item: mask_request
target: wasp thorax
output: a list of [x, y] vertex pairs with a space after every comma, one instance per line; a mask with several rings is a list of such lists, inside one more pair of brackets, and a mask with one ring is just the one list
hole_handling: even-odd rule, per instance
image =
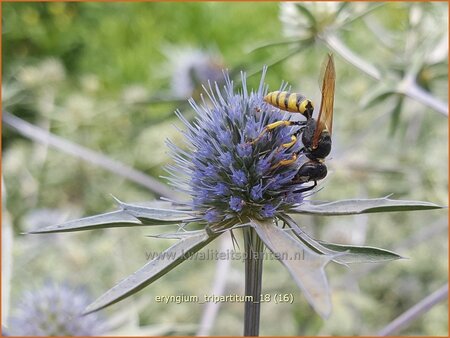
[[316, 131], [317, 125], [317, 121], [311, 117], [307, 122], [302, 135], [302, 142], [305, 148], [305, 154], [308, 158], [313, 159], [323, 159], [328, 156], [331, 151], [332, 142], [330, 133], [326, 130], [324, 130], [320, 133], [318, 137], [318, 141], [316, 145], [314, 145], [314, 139]]

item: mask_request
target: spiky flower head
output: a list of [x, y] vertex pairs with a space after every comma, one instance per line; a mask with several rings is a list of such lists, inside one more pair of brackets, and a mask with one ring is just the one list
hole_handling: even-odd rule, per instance
[[68, 286], [54, 283], [48, 283], [40, 289], [26, 292], [21, 299], [14, 315], [9, 322], [9, 328], [8, 332], [13, 335], [30, 336], [90, 336], [103, 334], [104, 326], [99, 314], [81, 315], [86, 307], [92, 301], [83, 289], [75, 289]]
[[168, 167], [172, 184], [190, 194], [192, 198], [190, 205], [208, 223], [242, 224], [252, 216], [260, 219], [274, 217], [278, 211], [287, 211], [293, 206], [301, 202], [303, 198], [302, 194], [295, 192], [301, 185], [293, 183], [293, 179], [305, 158], [301, 155], [292, 165], [279, 165], [280, 161], [292, 159], [293, 155], [301, 149], [302, 145], [300, 141], [288, 148], [282, 146], [290, 141], [296, 127], [281, 127], [265, 134], [257, 142], [253, 142], [263, 131], [266, 125], [279, 120], [288, 120], [294, 115], [282, 111], [264, 102], [263, 98], [267, 93], [267, 88], [264, 83], [266, 69], [264, 69], [258, 90], [249, 93], [246, 86], [246, 75], [241, 73], [242, 88], [235, 91], [233, 82], [225, 72], [225, 87], [221, 90], [217, 84], [204, 88], [207, 98], [201, 96], [201, 103], [196, 103], [192, 98], [189, 102], [196, 113], [194, 122], [187, 121], [178, 111], [178, 115], [187, 127], [184, 133], [188, 149], [182, 149], [169, 142], [176, 165]]

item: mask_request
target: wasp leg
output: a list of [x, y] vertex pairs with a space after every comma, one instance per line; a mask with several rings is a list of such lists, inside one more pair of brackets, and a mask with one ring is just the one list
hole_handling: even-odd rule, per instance
[[291, 138], [291, 142], [290, 142], [283, 144], [282, 145], [283, 148], [289, 148], [294, 145], [297, 141], [297, 137], [294, 135], [292, 135]]
[[[291, 142], [289, 142], [281, 145], [283, 146], [281, 147], [288, 148], [294, 145], [296, 142], [298, 138], [303, 132], [305, 128], [304, 126], [303, 126], [294, 133], [291, 137]], [[298, 122], [300, 123], [295, 123], [295, 125], [300, 125], [305, 124], [302, 122]], [[299, 154], [303, 149], [304, 148], [298, 152]]]
[[[290, 142], [283, 144], [282, 145], [283, 148], [289, 148], [295, 144], [297, 142], [298, 138], [303, 132], [305, 128], [304, 124], [306, 124], [306, 122], [300, 121], [290, 121], [293, 122], [293, 125], [303, 126], [297, 130], [291, 137], [291, 142]], [[300, 150], [297, 154], [301, 153], [302, 150]]]
[[[291, 158], [286, 160], [282, 160], [276, 164], [271, 167], [270, 169], [274, 169], [280, 166], [289, 165], [295, 162], [300, 154], [306, 151], [306, 150], [304, 147], [299, 150], [293, 153], [292, 157]], [[293, 140], [289, 143], [283, 144], [282, 147], [288, 148], [293, 145], [297, 141], [297, 137], [293, 135], [291, 138]]]
[[311, 186], [299, 189], [294, 191], [294, 193], [302, 193], [313, 189], [317, 186], [317, 182], [318, 181], [314, 180], [314, 184]]
[[264, 136], [266, 132], [271, 131], [276, 128], [282, 126], [289, 126], [291, 121], [276, 121], [276, 122], [266, 125], [262, 132], [252, 141], [251, 140], [250, 144], [254, 144], [255, 143]]
[[294, 163], [297, 159], [298, 158], [296, 153], [294, 153], [290, 159], [284, 160], [279, 161], [277, 164], [273, 165], [270, 169], [272, 169], [272, 170], [280, 166], [290, 165], [290, 164]]
[[[306, 122], [302, 121], [291, 121], [281, 120], [269, 124], [265, 126], [263, 130], [253, 141], [252, 141], [248, 143], [253, 144], [255, 143], [264, 136], [266, 132], [269, 132], [281, 126], [291, 126], [295, 125], [302, 126], [306, 124]], [[292, 143], [293, 144], [296, 142]]]

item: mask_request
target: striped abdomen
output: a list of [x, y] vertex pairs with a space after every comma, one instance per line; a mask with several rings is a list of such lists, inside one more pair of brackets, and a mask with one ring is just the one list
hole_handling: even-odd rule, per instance
[[291, 112], [298, 112], [304, 115], [308, 118], [312, 117], [313, 110], [314, 108], [312, 102], [300, 94], [296, 93], [292, 93], [284, 91], [275, 91], [269, 93], [264, 97], [264, 101], [280, 109], [285, 110]]

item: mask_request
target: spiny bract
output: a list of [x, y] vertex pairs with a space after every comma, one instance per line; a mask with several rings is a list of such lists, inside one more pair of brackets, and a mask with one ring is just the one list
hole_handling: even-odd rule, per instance
[[290, 142], [292, 133], [299, 127], [281, 127], [267, 133], [255, 143], [251, 143], [264, 129], [266, 125], [278, 120], [287, 120], [295, 116], [270, 106], [262, 100], [268, 89], [264, 82], [266, 69], [264, 69], [258, 90], [248, 93], [245, 74], [241, 73], [242, 89], [236, 92], [228, 74], [224, 72], [225, 82], [223, 90], [216, 84], [204, 89], [209, 100], [202, 96], [200, 104], [191, 99], [189, 103], [197, 114], [193, 122], [187, 121], [178, 110], [177, 114], [187, 128], [184, 133], [188, 149], [183, 149], [169, 142], [176, 165], [166, 167], [170, 175], [171, 184], [192, 196], [189, 206], [199, 213], [200, 217], [208, 223], [219, 223], [223, 221], [232, 224], [245, 222], [249, 217], [266, 218], [274, 217], [278, 211], [286, 211], [303, 200], [302, 194], [293, 192], [301, 186], [292, 182], [301, 163], [305, 161], [305, 156], [300, 156], [294, 164], [281, 166], [277, 164], [282, 160], [291, 159], [294, 153], [302, 148], [300, 140], [290, 148], [283, 148], [282, 144]]

